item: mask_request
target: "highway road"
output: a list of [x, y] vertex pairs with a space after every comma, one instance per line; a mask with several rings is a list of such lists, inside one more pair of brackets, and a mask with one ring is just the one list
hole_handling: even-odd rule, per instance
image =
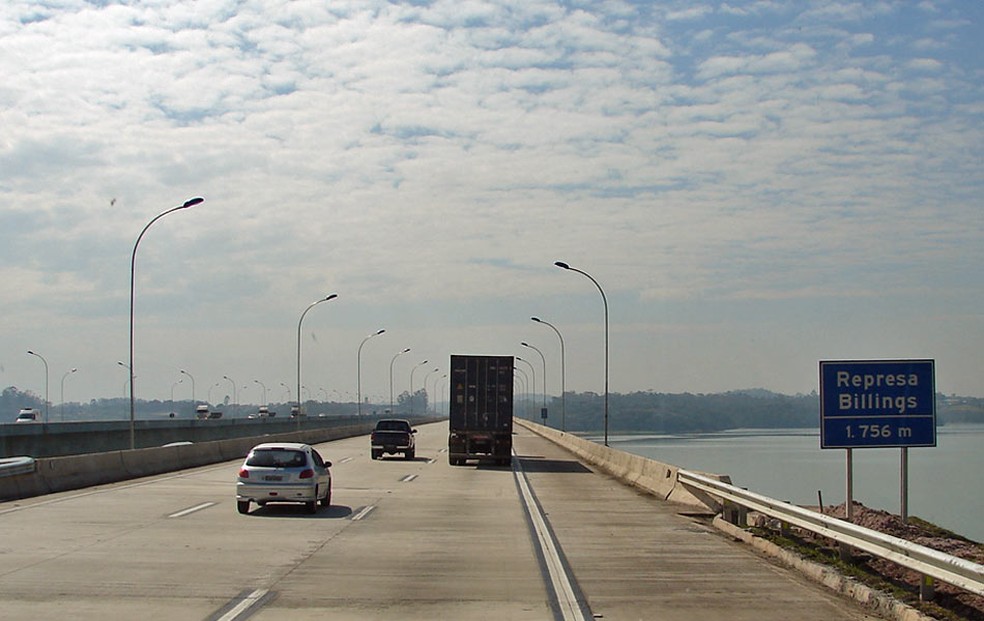
[[451, 468], [446, 460], [446, 423], [420, 427], [415, 461], [394, 457], [371, 461], [367, 436], [317, 445], [320, 452], [335, 465], [333, 506], [308, 516], [300, 505], [254, 506], [249, 515], [238, 515], [233, 491], [238, 461], [89, 489], [0, 504], [0, 619], [323, 620], [373, 619], [536, 620], [786, 620], [822, 621], [874, 619], [856, 605], [765, 559], [695, 518], [680, 514], [681, 508], [642, 494], [580, 464], [569, 453], [518, 427], [512, 468], [469, 465]]

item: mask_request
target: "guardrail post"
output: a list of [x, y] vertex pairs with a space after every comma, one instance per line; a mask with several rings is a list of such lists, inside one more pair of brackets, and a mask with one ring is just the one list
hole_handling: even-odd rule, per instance
[[722, 518], [727, 522], [734, 525], [737, 525], [737, 509], [735, 505], [726, 501], [722, 505]]
[[919, 590], [920, 601], [932, 601], [935, 596], [935, 582], [932, 576], [929, 576], [924, 574], [920, 576], [920, 592]]
[[[789, 522], [784, 519], [780, 519], [780, 535], [786, 538], [790, 537], [791, 533], [791, 526]], [[784, 503], [787, 504], [791, 504], [789, 500], [785, 500]]]

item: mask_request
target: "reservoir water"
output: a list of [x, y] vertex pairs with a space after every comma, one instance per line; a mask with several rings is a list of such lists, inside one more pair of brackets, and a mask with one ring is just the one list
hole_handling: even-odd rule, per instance
[[[751, 429], [702, 434], [678, 435], [641, 434], [609, 436], [609, 445], [613, 448], [691, 470], [730, 475], [734, 484], [773, 498], [801, 505], [816, 505], [820, 490], [825, 505], [842, 504], [846, 497], [846, 451], [842, 449], [820, 449], [819, 430], [801, 429], [764, 430]], [[926, 520], [978, 542], [984, 539], [984, 425], [947, 425], [937, 429], [937, 447], [909, 448], [908, 514]], [[870, 508], [880, 509], [896, 514], [901, 513], [900, 449], [865, 449], [854, 449], [854, 500]], [[602, 442], [601, 436], [585, 436], [593, 441]]]

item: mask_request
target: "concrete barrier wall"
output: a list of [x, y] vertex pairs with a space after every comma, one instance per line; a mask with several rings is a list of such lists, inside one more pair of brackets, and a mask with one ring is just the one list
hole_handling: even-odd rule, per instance
[[82, 488], [240, 459], [244, 457], [253, 446], [262, 442], [290, 441], [317, 444], [333, 440], [370, 434], [374, 424], [374, 420], [331, 428], [322, 428], [244, 438], [234, 438], [200, 443], [35, 459], [36, 467], [34, 472], [0, 477], [0, 500], [11, 500]]
[[[182, 441], [202, 443], [233, 438], [254, 438], [267, 434], [293, 433], [335, 428], [377, 420], [378, 417], [345, 416], [341, 417], [304, 417], [300, 419], [281, 418], [197, 420], [191, 419], [139, 420], [134, 423], [134, 448], [149, 448]], [[43, 424], [0, 424], [0, 458], [27, 455], [37, 458], [107, 452], [131, 449], [129, 421], [90, 421]], [[435, 419], [415, 417], [415, 421], [424, 422]]]
[[[708, 495], [693, 493], [679, 483], [677, 475], [679, 467], [614, 449], [570, 434], [521, 419], [515, 419], [516, 423], [568, 450], [581, 459], [620, 480], [668, 501], [690, 506], [696, 509], [716, 513], [721, 510], [721, 504]], [[730, 483], [730, 478], [725, 475], [702, 473], [710, 477]]]

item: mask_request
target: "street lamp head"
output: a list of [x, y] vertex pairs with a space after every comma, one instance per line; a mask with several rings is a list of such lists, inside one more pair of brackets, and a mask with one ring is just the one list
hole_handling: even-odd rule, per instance
[[543, 321], [539, 318], [534, 316], [535, 317], [531, 317], [531, 320], [535, 322], [541, 322]]
[[188, 208], [197, 205], [205, 201], [204, 197], [195, 197], [186, 201], [182, 204], [182, 208]]
[[380, 329], [374, 334], [379, 335], [384, 334], [386, 330], [384, 329]]
[[399, 353], [403, 354], [401, 353], [407, 353], [411, 351], [411, 349], [410, 348], [406, 348]]
[[526, 342], [521, 342], [521, 345], [525, 347], [532, 347]]
[[557, 261], [553, 264], [556, 266], [565, 269], [571, 269], [569, 265], [566, 263], [559, 261]]
[[323, 298], [323, 301], [329, 301], [338, 297], [336, 293], [333, 293]]

